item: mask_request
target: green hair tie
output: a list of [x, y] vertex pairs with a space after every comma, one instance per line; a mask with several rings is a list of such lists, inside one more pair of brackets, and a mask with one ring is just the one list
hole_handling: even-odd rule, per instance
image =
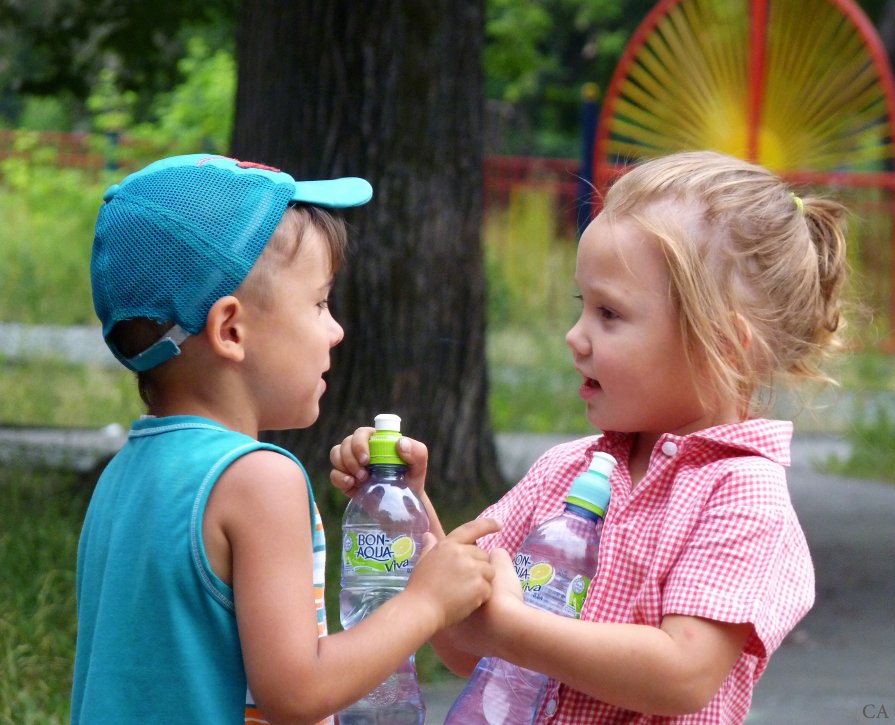
[[791, 197], [797, 208], [800, 213], [804, 215], [804, 203], [801, 197], [791, 192]]

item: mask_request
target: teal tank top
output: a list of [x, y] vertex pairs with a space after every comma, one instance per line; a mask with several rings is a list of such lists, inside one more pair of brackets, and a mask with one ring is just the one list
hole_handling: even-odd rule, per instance
[[[144, 418], [134, 423], [127, 442], [102, 473], [88, 508], [79, 543], [77, 580], [78, 630], [72, 700], [72, 724], [181, 722], [240, 723], [259, 714], [247, 707], [247, 686], [236, 622], [232, 589], [214, 574], [207, 559], [202, 536], [202, 521], [209, 495], [223, 471], [239, 457], [256, 450], [274, 450], [302, 465], [288, 451], [230, 430], [208, 419], [190, 416]], [[321, 635], [326, 633], [323, 599], [324, 546], [322, 526], [309, 485], [314, 541], [314, 582], [318, 603], [318, 627]]]

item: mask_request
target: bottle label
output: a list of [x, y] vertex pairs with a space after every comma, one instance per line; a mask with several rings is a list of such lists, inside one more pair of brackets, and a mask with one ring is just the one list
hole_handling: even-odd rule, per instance
[[552, 566], [549, 562], [533, 562], [531, 555], [523, 553], [518, 553], [514, 559], [514, 565], [517, 576], [522, 584], [523, 592], [536, 591], [540, 591], [541, 587], [551, 582], [554, 576], [554, 570]]
[[518, 553], [513, 561], [517, 576], [522, 584], [523, 592], [526, 601], [540, 608], [567, 616], [579, 617], [589, 588], [590, 579], [582, 575], [555, 569], [548, 561], [533, 561], [531, 554]]
[[385, 573], [398, 572], [408, 575], [413, 567], [413, 558], [416, 551], [416, 544], [410, 535], [400, 535], [391, 539], [382, 531], [375, 530], [366, 532], [350, 532], [343, 535], [343, 567], [348, 568], [357, 573], [366, 573], [370, 572]]

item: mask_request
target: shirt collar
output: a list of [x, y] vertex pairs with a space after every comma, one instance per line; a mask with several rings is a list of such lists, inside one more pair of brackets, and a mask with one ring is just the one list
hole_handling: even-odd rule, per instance
[[[792, 422], [764, 419], [755, 419], [742, 422], [716, 426], [681, 436], [668, 433], [661, 436], [658, 445], [665, 441], [672, 441], [683, 447], [690, 441], [704, 441], [714, 446], [732, 448], [743, 453], [757, 455], [784, 466], [789, 466], [791, 462], [790, 450], [793, 428]], [[594, 450], [598, 448], [608, 452], [623, 451], [626, 457], [633, 440], [633, 434], [605, 431], [590, 448]]]

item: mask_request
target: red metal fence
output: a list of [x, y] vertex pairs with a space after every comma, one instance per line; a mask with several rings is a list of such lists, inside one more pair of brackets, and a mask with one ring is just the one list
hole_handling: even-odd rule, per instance
[[[102, 169], [116, 168], [126, 172], [135, 170], [155, 158], [166, 154], [166, 150], [127, 136], [115, 137], [84, 133], [42, 132], [25, 133], [0, 129], [0, 160], [15, 156], [21, 157], [38, 155], [48, 162], [63, 167], [77, 168], [98, 174]], [[486, 206], [506, 207], [513, 189], [535, 189], [545, 191], [555, 198], [558, 227], [563, 234], [574, 236], [579, 194], [579, 160], [571, 159], [513, 156], [487, 156], [484, 163], [484, 199]]]

